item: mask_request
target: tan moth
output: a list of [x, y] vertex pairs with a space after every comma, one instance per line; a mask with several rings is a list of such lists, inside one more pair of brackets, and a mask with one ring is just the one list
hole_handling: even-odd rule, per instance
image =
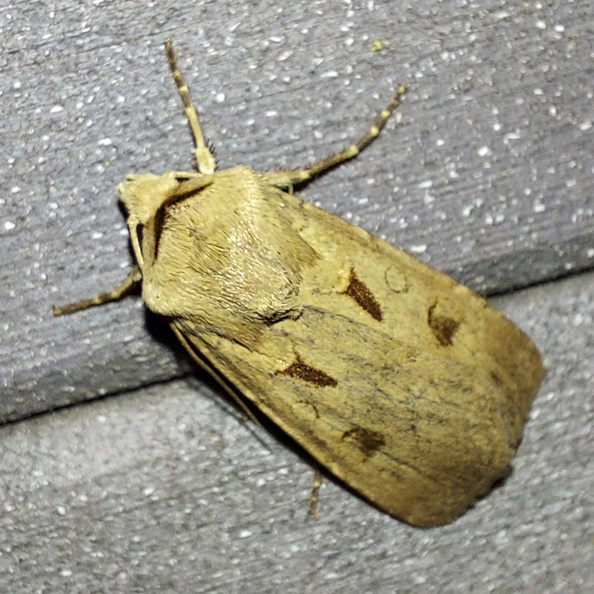
[[355, 144], [306, 168], [261, 173], [242, 165], [216, 172], [213, 155], [204, 141], [196, 113], [168, 41], [166, 51], [172, 73], [182, 99], [193, 138], [197, 171], [170, 171], [161, 175], [131, 174], [118, 187], [119, 199], [128, 211], [128, 226], [136, 263], [120, 287], [96, 297], [53, 310], [56, 316], [117, 300], [141, 282], [143, 300], [152, 311], [167, 317], [173, 330], [194, 360], [209, 372], [236, 398], [245, 399], [280, 427], [329, 472], [380, 509], [413, 525], [430, 526], [449, 522], [459, 516], [505, 474], [519, 444], [527, 415], [543, 374], [539, 353], [529, 339], [514, 325], [469, 289], [363, 230], [302, 200], [292, 194], [292, 188], [357, 155], [376, 138], [406, 90], [401, 86], [367, 133]]

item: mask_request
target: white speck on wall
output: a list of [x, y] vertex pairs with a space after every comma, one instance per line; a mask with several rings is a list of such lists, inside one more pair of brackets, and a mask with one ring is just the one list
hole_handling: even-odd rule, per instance
[[485, 145], [485, 146], [480, 147], [477, 152], [480, 157], [485, 157], [491, 154], [491, 151], [489, 147]]
[[112, 141], [110, 138], [106, 137], [106, 138], [101, 139], [98, 141], [98, 145], [101, 146], [108, 146], [112, 145]]
[[545, 22], [541, 20], [540, 20], [536, 22], [536, 27], [539, 29], [543, 30], [547, 27]]
[[283, 62], [285, 61], [293, 55], [293, 51], [291, 50], [286, 50], [281, 53], [277, 59], [278, 62]]
[[275, 117], [278, 115], [278, 111], [274, 110], [270, 110], [266, 112], [265, 113], [265, 117]]
[[338, 72], [334, 70], [330, 70], [320, 75], [320, 78], [334, 78], [338, 77]]
[[432, 187], [433, 187], [433, 181], [431, 180], [424, 180], [418, 184], [418, 187], [421, 189], [428, 189]]
[[253, 534], [253, 532], [249, 530], [245, 529], [239, 532], [239, 538], [248, 538], [252, 536]]
[[535, 202], [533, 206], [533, 211], [536, 213], [541, 213], [546, 211], [546, 205], [543, 203], [539, 202]]
[[588, 120], [583, 122], [579, 125], [579, 129], [582, 131], [586, 131], [592, 128], [592, 121]]
[[494, 13], [493, 18], [497, 20], [504, 20], [510, 17], [510, 12], [509, 12], [505, 10], [501, 10]]
[[64, 107], [61, 105], [55, 105], [50, 109], [50, 113], [54, 114], [57, 113], [64, 111]]
[[215, 97], [215, 101], [218, 103], [222, 103], [224, 102], [226, 97], [224, 92], [218, 92]]
[[504, 144], [508, 144], [510, 140], [517, 140], [521, 138], [521, 134], [517, 131], [513, 131], [515, 132], [510, 132], [504, 135]]
[[6, 221], [4, 224], [4, 226], [5, 230], [10, 231], [16, 228], [16, 224], [14, 222], [10, 221]]
[[409, 249], [410, 252], [416, 254], [422, 254], [426, 252], [428, 246], [425, 244], [418, 244], [416, 245], [411, 245]]

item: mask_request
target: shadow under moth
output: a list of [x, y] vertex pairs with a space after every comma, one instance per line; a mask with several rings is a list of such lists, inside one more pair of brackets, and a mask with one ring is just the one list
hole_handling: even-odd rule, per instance
[[518, 447], [527, 415], [543, 374], [539, 353], [531, 341], [514, 325], [474, 292], [367, 232], [293, 195], [293, 188], [355, 156], [376, 138], [406, 90], [402, 86], [359, 142], [306, 168], [261, 173], [242, 165], [216, 172], [214, 157], [204, 141], [198, 117], [168, 41], [166, 51], [194, 141], [197, 171], [170, 171], [160, 175], [131, 173], [118, 187], [119, 198], [128, 212], [127, 222], [136, 263], [120, 287], [99, 296], [53, 310], [57, 316], [119, 299], [141, 282], [143, 300], [151, 310], [166, 317], [179, 340], [197, 364], [209, 371], [235, 398], [246, 399], [300, 445], [322, 467], [380, 509], [415, 526], [446, 524], [460, 515], [505, 475]]

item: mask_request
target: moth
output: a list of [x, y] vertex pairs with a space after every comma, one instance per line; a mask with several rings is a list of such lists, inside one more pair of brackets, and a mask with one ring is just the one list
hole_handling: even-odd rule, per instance
[[213, 154], [206, 144], [188, 91], [177, 65], [170, 41], [164, 46], [193, 138], [197, 171], [169, 171], [162, 174], [130, 174], [118, 187], [118, 196], [127, 210], [130, 239], [136, 262], [121, 285], [107, 293], [53, 310], [58, 316], [120, 299], [140, 283], [145, 306], [166, 318], [177, 337], [196, 363], [210, 372], [229, 393], [259, 410], [311, 455], [318, 464], [382, 511], [416, 526], [433, 526], [453, 521], [506, 474], [518, 447], [529, 410], [544, 372], [537, 348], [518, 328], [471, 290], [365, 231], [295, 196], [292, 189], [354, 157], [375, 139], [406, 91], [402, 85], [362, 139], [344, 150], [304, 168], [263, 172], [241, 165], [217, 172]]

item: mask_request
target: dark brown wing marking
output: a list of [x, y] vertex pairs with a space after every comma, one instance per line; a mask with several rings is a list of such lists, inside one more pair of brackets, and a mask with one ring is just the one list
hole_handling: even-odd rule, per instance
[[438, 305], [436, 301], [428, 310], [428, 323], [432, 332], [442, 346], [452, 346], [453, 337], [460, 326], [460, 322], [448, 316], [436, 311]]
[[296, 354], [296, 359], [285, 369], [276, 373], [290, 376], [315, 385], [319, 387], [334, 387], [338, 385], [337, 381], [329, 375], [322, 371], [308, 365]]
[[379, 449], [385, 445], [385, 441], [384, 437], [381, 433], [361, 427], [355, 427], [343, 433], [342, 440], [345, 441], [353, 442], [360, 451], [367, 457], [373, 456]]
[[351, 269], [348, 288], [344, 292], [344, 294], [352, 298], [358, 305], [375, 319], [378, 321], [382, 321], [382, 314], [380, 305], [370, 290], [356, 275], [354, 269]]

